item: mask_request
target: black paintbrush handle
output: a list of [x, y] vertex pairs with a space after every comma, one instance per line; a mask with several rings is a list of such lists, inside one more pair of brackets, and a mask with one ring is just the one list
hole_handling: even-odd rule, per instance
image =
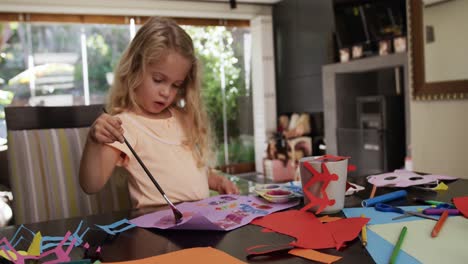
[[147, 168], [143, 162], [131, 146], [128, 142], [124, 136], [124, 141], [127, 146], [130, 150], [146, 173], [147, 175], [159, 191], [164, 197], [165, 195], [165, 193], [158, 183]]
[[[164, 196], [165, 196], [165, 193], [158, 183], [147, 168], [143, 162], [132, 147], [131, 146], [125, 137], [124, 135], [124, 141], [125, 143], [139, 163], [146, 173], [147, 175], [156, 187], [160, 193]], [[107, 112], [104, 107], [103, 110], [103, 112], [107, 114]]]

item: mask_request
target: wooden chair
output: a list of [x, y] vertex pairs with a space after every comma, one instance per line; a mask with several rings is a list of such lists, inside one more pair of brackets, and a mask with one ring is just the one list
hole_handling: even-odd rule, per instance
[[103, 190], [94, 195], [88, 195], [83, 192], [79, 184], [79, 168], [81, 157], [88, 131], [90, 126], [101, 112], [102, 105], [92, 105], [88, 106], [38, 107], [5, 107], [7, 128], [8, 148], [9, 177], [13, 195], [13, 216], [16, 224], [28, 223], [108, 212], [130, 208], [130, 202], [127, 184], [127, 172], [123, 169], [117, 169]]

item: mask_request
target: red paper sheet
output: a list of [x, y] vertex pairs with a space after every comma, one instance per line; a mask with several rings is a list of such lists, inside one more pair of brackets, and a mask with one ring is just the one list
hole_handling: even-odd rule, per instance
[[468, 196], [463, 196], [465, 197], [456, 197], [452, 199], [454, 204], [459, 211], [467, 218], [468, 218]]
[[336, 248], [340, 248], [344, 242], [353, 240], [357, 237], [362, 227], [370, 220], [367, 218], [353, 218], [343, 219], [324, 224], [311, 213], [309, 212], [293, 210], [276, 213], [252, 221], [252, 224], [258, 225], [296, 238], [298, 240], [290, 244], [302, 248], [317, 249]]

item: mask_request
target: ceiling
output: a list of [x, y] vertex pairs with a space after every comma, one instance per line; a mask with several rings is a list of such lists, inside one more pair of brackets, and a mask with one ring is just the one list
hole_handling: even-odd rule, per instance
[[[282, 0], [237, 0], [235, 1], [239, 4], [244, 4], [242, 3], [249, 4], [263, 4], [272, 5], [281, 1]], [[231, 1], [229, 0], [189, 0], [187, 1], [200, 2], [223, 2], [228, 3]], [[178, 0], [171, 0], [174, 1], [180, 1]], [[184, 0], [186, 1], [188, 0]]]

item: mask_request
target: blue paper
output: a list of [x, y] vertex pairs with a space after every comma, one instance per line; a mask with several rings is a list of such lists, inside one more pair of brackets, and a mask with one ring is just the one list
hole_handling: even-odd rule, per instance
[[[368, 242], [366, 248], [373, 259], [377, 264], [388, 264], [394, 247], [395, 246], [374, 232], [367, 228], [367, 240]], [[401, 249], [395, 263], [416, 264], [422, 263], [412, 256], [408, 254]]]
[[[397, 220], [392, 220], [392, 218], [403, 215], [395, 212], [383, 212], [375, 210], [375, 208], [371, 207], [363, 208], [359, 207], [357, 208], [344, 208], [343, 212], [347, 218], [356, 217], [360, 217], [363, 213], [367, 218], [371, 218], [367, 225], [384, 224], [420, 220], [423, 218], [412, 216]], [[369, 229], [367, 229], [367, 240], [368, 242], [366, 248], [367, 250], [377, 264], [383, 263], [388, 264], [393, 250], [394, 245]], [[407, 264], [422, 263], [404, 251], [400, 251], [396, 263], [403, 263]], [[418, 211], [418, 209], [422, 210], [431, 206], [422, 205], [424, 206], [398, 206], [405, 211]]]
[[[366, 217], [372, 219], [368, 223], [368, 225], [379, 224], [392, 223], [412, 221], [417, 220], [421, 220], [422, 218], [414, 216], [407, 217], [402, 219], [392, 220], [394, 218], [403, 215], [398, 213], [392, 212], [382, 212], [374, 209], [376, 208], [370, 207], [363, 208], [360, 207], [356, 208], [343, 208], [343, 212], [347, 218], [356, 217], [360, 217], [363, 213]], [[398, 206], [405, 211], [418, 211], [418, 208], [422, 210], [431, 206], [427, 206], [424, 205], [420, 206]], [[433, 216], [437, 218], [439, 216]]]
[[[123, 232], [127, 230], [135, 227], [136, 226], [127, 219], [123, 219], [121, 220], [116, 222], [108, 225], [95, 225], [107, 233], [111, 235], [115, 235], [118, 233]], [[117, 229], [121, 226], [123, 226], [119, 229]]]

